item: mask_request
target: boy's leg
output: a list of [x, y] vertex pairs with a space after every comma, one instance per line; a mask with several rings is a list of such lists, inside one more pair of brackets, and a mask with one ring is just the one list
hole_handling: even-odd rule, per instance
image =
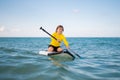
[[57, 52], [61, 52], [63, 49], [59, 47], [58, 49], [57, 47]]
[[48, 49], [48, 52], [53, 52], [53, 48], [54, 49], [51, 45]]

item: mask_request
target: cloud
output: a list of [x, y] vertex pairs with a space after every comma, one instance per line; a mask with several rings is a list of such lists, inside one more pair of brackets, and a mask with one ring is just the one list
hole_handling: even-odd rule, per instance
[[16, 28], [13, 28], [9, 31], [14, 32], [20, 32], [20, 29]]
[[78, 9], [74, 9], [73, 12], [75, 13], [79, 13], [81, 11]]
[[0, 27], [0, 32], [4, 32], [5, 31], [5, 27], [3, 26]]

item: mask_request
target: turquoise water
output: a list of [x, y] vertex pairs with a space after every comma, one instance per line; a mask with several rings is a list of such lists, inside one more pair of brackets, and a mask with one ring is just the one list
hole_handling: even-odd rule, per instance
[[[47, 45], [49, 44], [50, 39], [48, 38], [0, 38], [0, 80], [120, 80], [120, 38], [67, 38], [69, 42], [71, 49], [75, 52], [81, 56], [81, 58], [78, 58], [76, 55], [76, 59], [73, 61], [68, 62], [54, 63], [54, 61], [49, 60], [49, 57], [40, 55], [37, 53], [41, 50], [43, 50], [47, 49]], [[62, 43], [62, 47], [64, 48], [64, 46]]]

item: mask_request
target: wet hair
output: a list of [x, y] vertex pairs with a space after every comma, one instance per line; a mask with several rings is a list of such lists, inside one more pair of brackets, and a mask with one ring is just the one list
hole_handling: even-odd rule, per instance
[[64, 31], [64, 27], [62, 25], [58, 25], [56, 29], [56, 33], [58, 29], [58, 28], [62, 28], [62, 31]]

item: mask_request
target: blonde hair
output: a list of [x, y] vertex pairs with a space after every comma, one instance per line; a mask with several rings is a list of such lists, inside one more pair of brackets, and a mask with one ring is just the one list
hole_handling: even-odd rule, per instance
[[56, 33], [57, 32], [58, 28], [62, 28], [63, 32], [64, 31], [64, 27], [62, 25], [58, 25], [56, 29]]

